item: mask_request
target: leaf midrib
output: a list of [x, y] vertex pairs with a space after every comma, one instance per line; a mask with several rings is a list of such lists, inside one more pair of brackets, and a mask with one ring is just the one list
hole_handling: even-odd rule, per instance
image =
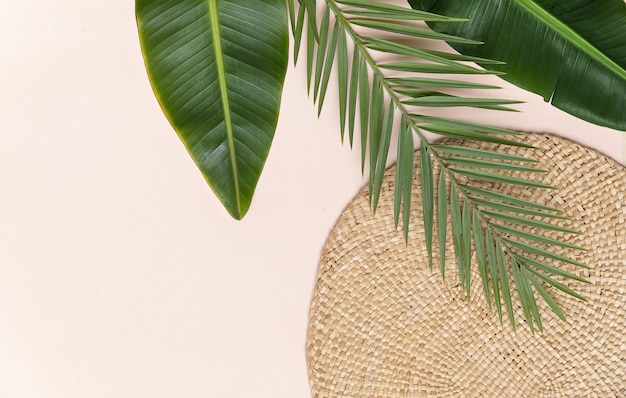
[[237, 166], [235, 152], [234, 136], [230, 108], [224, 63], [223, 50], [221, 44], [221, 35], [218, 12], [217, 0], [208, 0], [209, 13], [215, 58], [215, 62], [218, 76], [218, 80], [224, 115], [224, 122], [226, 130], [227, 139], [233, 173], [234, 187], [238, 215], [241, 215], [241, 204], [240, 191]]
[[539, 5], [533, 0], [513, 0], [519, 5], [559, 34], [566, 38], [574, 45], [594, 59], [615, 73], [626, 81], [626, 70], [616, 63], [575, 31], [548, 12]]

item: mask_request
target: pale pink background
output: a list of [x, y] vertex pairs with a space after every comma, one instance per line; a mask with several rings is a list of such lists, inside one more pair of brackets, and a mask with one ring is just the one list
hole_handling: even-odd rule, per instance
[[[305, 344], [308, 312], [320, 251], [336, 218], [362, 185], [358, 153], [340, 144], [336, 111], [329, 106], [319, 120], [306, 94], [302, 65], [289, 68], [276, 138], [250, 213], [243, 222], [232, 221], [212, 194], [162, 114], [145, 76], [135, 26], [132, 0], [96, 0], [18, 1], [0, 0], [0, 296], [0, 396], [4, 398], [268, 397], [287, 398], [310, 396], [305, 359]], [[534, 96], [509, 87], [498, 95], [530, 101], [516, 114], [480, 116], [461, 110], [461, 116], [511, 128], [552, 132], [578, 140], [622, 161], [623, 134], [591, 125], [551, 108]], [[328, 104], [334, 103], [332, 88]]]

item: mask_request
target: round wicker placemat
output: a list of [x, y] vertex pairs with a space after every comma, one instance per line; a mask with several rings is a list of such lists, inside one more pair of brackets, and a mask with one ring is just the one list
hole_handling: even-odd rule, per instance
[[626, 312], [625, 308], [626, 206], [626, 173], [624, 168], [601, 154], [565, 139], [531, 134], [524, 139], [539, 149], [534, 150], [504, 147], [499, 150], [538, 158], [549, 172], [541, 175], [542, 182], [558, 186], [560, 190], [527, 190], [504, 185], [496, 188], [501, 192], [515, 195], [563, 209], [572, 218], [568, 225], [585, 234], [567, 237], [569, 242], [589, 248], [589, 252], [574, 252], [576, 258], [594, 269], [567, 269], [587, 278], [592, 284], [574, 282], [569, 285], [588, 299], [587, 303], [554, 292], [569, 321], [563, 323], [544, 305], [540, 305], [545, 332], [532, 335], [522, 321], [523, 313], [516, 307], [517, 333], [508, 325], [500, 326], [496, 315], [488, 310], [478, 275], [474, 275], [471, 302], [465, 299], [458, 282], [452, 252], [448, 251], [445, 283], [438, 271], [429, 271], [424, 247], [419, 181], [414, 181], [411, 230], [408, 246], [393, 224], [393, 168], [387, 171], [379, 208], [374, 216], [370, 210], [366, 192], [362, 191], [345, 210], [331, 233], [323, 251], [310, 316], [307, 352], [310, 382], [315, 397], [626, 397]]

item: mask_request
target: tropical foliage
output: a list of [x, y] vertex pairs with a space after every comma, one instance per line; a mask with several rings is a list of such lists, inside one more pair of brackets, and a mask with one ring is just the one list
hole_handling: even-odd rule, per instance
[[[409, 0], [412, 6], [417, 9], [469, 18], [466, 24], [454, 24], [435, 22], [429, 25], [439, 32], [444, 32], [481, 41], [486, 44], [478, 46], [449, 42], [454, 48], [464, 54], [500, 60], [507, 63], [492, 66], [494, 70], [505, 72], [503, 78], [540, 95], [555, 106], [578, 117], [594, 123], [620, 130], [626, 130], [626, 2], [622, 0], [570, 0], [566, 1], [544, 0]], [[515, 43], [511, 45], [501, 46], [502, 42]]]
[[248, 210], [257, 183], [270, 148], [277, 122], [283, 83], [288, 61], [288, 34], [284, 2], [248, 0], [220, 1], [166, 1], [136, 0], [138, 29], [149, 78], [164, 112], [211, 187], [234, 218], [241, 219]]
[[[392, 139], [397, 134], [397, 162], [394, 219], [408, 237], [412, 180], [417, 169], [421, 180], [425, 243], [432, 268], [434, 257], [439, 257], [439, 267], [445, 277], [445, 247], [449, 241], [454, 248], [461, 285], [469, 296], [473, 251], [488, 304], [494, 307], [502, 323], [505, 310], [513, 328], [517, 324], [513, 316], [516, 294], [529, 328], [543, 330], [536, 300], [540, 296], [560, 318], [566, 319], [552, 294], [557, 290], [583, 300], [566, 281], [587, 281], [554, 265], [559, 262], [585, 266], [558, 253], [557, 248], [583, 249], [548, 237], [544, 232], [576, 233], [558, 224], [563, 217], [557, 209], [477, 186], [482, 183], [513, 184], [534, 189], [552, 189], [533, 177], [542, 171], [535, 166], [536, 160], [495, 151], [441, 143], [428, 143], [429, 135], [511, 146], [526, 146], [515, 131], [432, 115], [429, 111], [435, 107], [472, 107], [506, 112], [515, 101], [486, 97], [482, 93], [495, 87], [470, 81], [462, 76], [500, 73], [490, 68], [500, 64], [485, 58], [429, 49], [424, 43], [434, 40], [478, 46], [479, 42], [430, 30], [424, 23], [467, 24], [461, 19], [369, 0], [326, 0], [318, 22], [316, 0], [286, 0], [289, 22], [279, 15], [285, 1], [158, 1], [136, 0], [138, 24], [147, 69], [156, 94], [167, 116], [219, 197], [234, 217], [243, 217], [266, 155], [279, 103], [286, 50], [284, 37], [290, 25], [294, 38], [294, 59], [305, 57], [309, 89], [321, 112], [334, 68], [337, 74], [341, 136], [351, 144], [359, 142], [363, 170], [368, 170], [371, 206], [376, 208]], [[240, 118], [253, 111], [256, 123], [267, 127], [260, 132]], [[413, 165], [415, 144], [420, 147], [420, 166]], [[377, 53], [393, 57], [393, 61], [378, 61]], [[435, 241], [439, 242], [439, 256], [433, 254]], [[468, 97], [458, 92], [478, 92]], [[240, 91], [255, 85], [256, 91]], [[477, 62], [488, 69], [476, 67]]]

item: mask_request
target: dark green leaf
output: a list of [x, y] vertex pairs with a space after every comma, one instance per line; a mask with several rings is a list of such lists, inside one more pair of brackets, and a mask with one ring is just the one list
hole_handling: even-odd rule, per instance
[[136, 0], [137, 22], [142, 50], [151, 84], [164, 112], [212, 189], [233, 217], [239, 220], [246, 214], [271, 144], [277, 122], [281, 95], [288, 59], [288, 24], [284, 1], [224, 0], [217, 2], [146, 0]]
[[437, 31], [482, 41], [487, 44], [481, 46], [458, 44], [452, 44], [460, 53], [507, 61], [497, 69], [507, 73], [502, 77], [539, 95], [557, 107], [588, 121], [620, 130], [626, 130], [626, 11], [626, 4], [621, 0], [570, 0], [566, 1], [542, 0], [502, 0], [495, 6], [493, 0], [440, 0], [428, 5], [428, 10], [437, 13], [467, 17], [470, 22], [453, 24], [437, 23], [431, 24]]

